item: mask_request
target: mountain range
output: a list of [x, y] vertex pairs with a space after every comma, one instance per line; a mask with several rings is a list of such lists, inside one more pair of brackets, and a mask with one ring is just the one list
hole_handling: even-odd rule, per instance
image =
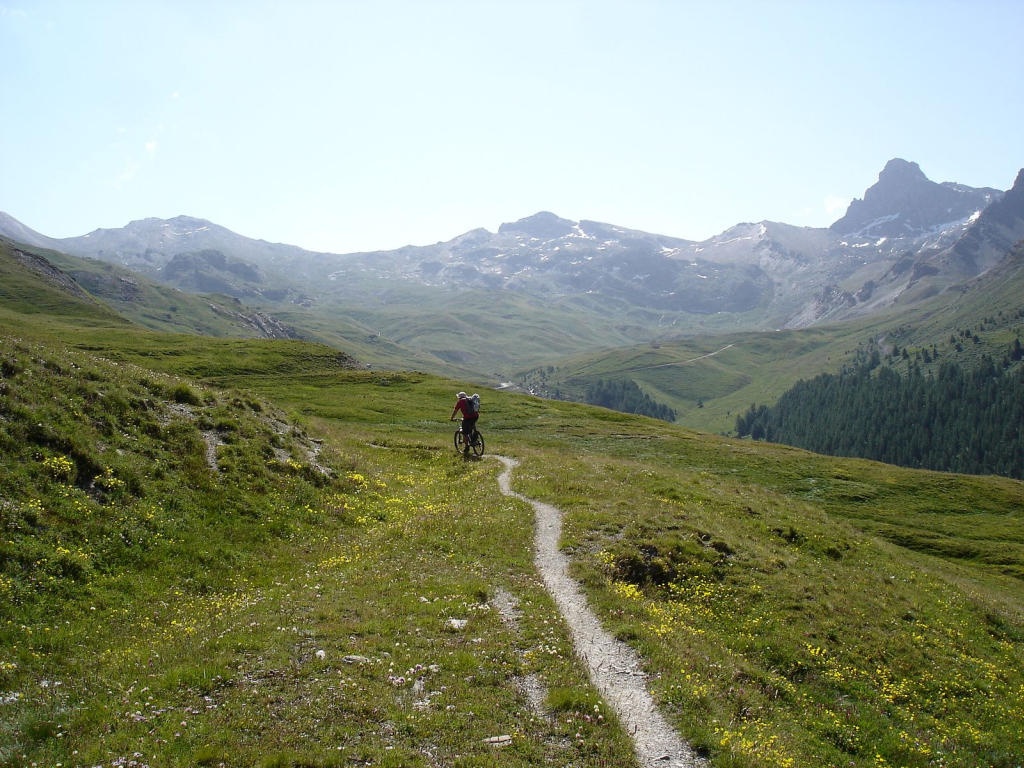
[[[0, 214], [0, 234], [21, 242], [116, 264], [186, 292], [223, 294], [259, 305], [266, 313], [309, 310], [323, 317], [353, 319], [414, 349], [448, 359], [455, 353], [410, 325], [412, 316], [459, 315], [457, 296], [487, 297], [483, 303], [508, 315], [520, 312], [507, 306], [515, 295], [532, 308], [563, 306], [581, 314], [607, 346], [702, 330], [799, 328], [914, 304], [992, 269], [1024, 234], [1024, 170], [1009, 191], [930, 181], [916, 163], [893, 158], [861, 199], [853, 200], [844, 216], [827, 228], [800, 227], [778, 222], [741, 223], [701, 243], [589, 220], [571, 221], [546, 211], [500, 226], [497, 232], [477, 228], [444, 242], [385, 251], [331, 254], [248, 238], [201, 218], [141, 219], [118, 229], [99, 229], [82, 236], [56, 240], [36, 232], [5, 214]], [[477, 360], [480, 370], [510, 361]], [[599, 343], [597, 339], [582, 341], [579, 335], [565, 346]], [[391, 310], [400, 304], [404, 308], [399, 321]], [[463, 316], [469, 326], [479, 321]]]

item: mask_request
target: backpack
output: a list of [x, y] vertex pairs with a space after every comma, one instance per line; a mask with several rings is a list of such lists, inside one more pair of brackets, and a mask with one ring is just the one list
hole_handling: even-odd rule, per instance
[[477, 415], [480, 410], [480, 398], [479, 394], [474, 394], [473, 396], [467, 399], [467, 403], [466, 412], [470, 415]]

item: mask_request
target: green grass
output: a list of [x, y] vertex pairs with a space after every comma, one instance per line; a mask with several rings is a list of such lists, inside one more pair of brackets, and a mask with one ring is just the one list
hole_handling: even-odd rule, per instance
[[[271, 404], [251, 390], [213, 389], [104, 357], [4, 336], [0, 432], [4, 448], [2, 581], [5, 616], [0, 628], [0, 765], [115, 763], [144, 758], [149, 764], [346, 765], [356, 761], [385, 765], [531, 765], [573, 762], [629, 764], [629, 741], [611, 725], [592, 720], [593, 691], [586, 711], [565, 705], [550, 714], [533, 712], [517, 685], [523, 674], [535, 674], [555, 689], [590, 690], [555, 610], [531, 568], [529, 509], [494, 497], [495, 464], [464, 461], [448, 450], [448, 440], [432, 444], [317, 416], [321, 450]], [[306, 397], [300, 372], [311, 359], [301, 344], [266, 344], [261, 352], [279, 355], [265, 377], [296, 403]], [[400, 391], [402, 378], [389, 385], [337, 365], [334, 351], [322, 349], [321, 370], [334, 366], [330, 398], [313, 402], [328, 410], [343, 384], [348, 408], [378, 390]], [[488, 602], [500, 588], [516, 596], [524, 610], [517, 631], [508, 628]], [[193, 350], [218, 373], [248, 371], [199, 344]], [[512, 735], [511, 745], [496, 748], [484, 739]], [[217, 471], [206, 464], [212, 434]], [[332, 469], [329, 479], [314, 468], [321, 463]], [[451, 617], [469, 622], [456, 630]]]
[[714, 765], [1016, 765], [1024, 746], [1015, 720], [1024, 703], [1021, 580], [1024, 576], [1024, 487], [1015, 482], [906, 471], [867, 462], [829, 460], [778, 447], [748, 445], [682, 435], [624, 420], [621, 438], [600, 433], [588, 424], [562, 425], [563, 444], [525, 464], [518, 488], [570, 511], [564, 542], [575, 554], [575, 567], [609, 626], [636, 646], [658, 674], [656, 693], [673, 712], [687, 737], [714, 755]]
[[[0, 628], [0, 764], [104, 764], [136, 758], [152, 765], [599, 765], [630, 765], [627, 737], [592, 711], [598, 702], [531, 562], [532, 510], [496, 491], [497, 462], [464, 462], [450, 447], [453, 392], [470, 385], [421, 373], [356, 370], [334, 350], [300, 342], [232, 341], [57, 326], [34, 340], [23, 325], [2, 337], [0, 429], [4, 442], [0, 497], [4, 515], [3, 588], [13, 613]], [[585, 406], [485, 390], [481, 426], [491, 449], [522, 460], [512, 479], [516, 490], [559, 506], [567, 514], [563, 544], [601, 620], [645, 658], [655, 695], [673, 723], [718, 766], [1017, 766], [1024, 748], [1018, 720], [1024, 705], [1024, 483], [917, 471], [692, 433], [680, 427]], [[501, 589], [518, 599], [522, 616], [513, 628], [488, 603]], [[533, 712], [519, 686], [530, 673], [548, 690], [545, 711]], [[511, 734], [511, 746], [495, 747], [483, 739]], [[212, 436], [217, 472], [205, 463]]]
[[362, 364], [384, 370], [404, 370], [413, 369], [453, 375], [458, 368], [428, 353], [416, 351], [398, 344], [389, 338], [378, 327], [368, 327], [344, 317], [345, 307], [287, 308], [276, 306], [267, 307], [267, 311], [287, 325], [301, 330], [302, 338], [342, 350], [358, 359]]

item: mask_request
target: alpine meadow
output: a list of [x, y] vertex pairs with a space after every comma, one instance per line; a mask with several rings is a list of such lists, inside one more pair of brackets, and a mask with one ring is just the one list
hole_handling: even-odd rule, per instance
[[[226, 268], [245, 255], [187, 251], [192, 283], [176, 286], [151, 244], [145, 269], [120, 246], [90, 255], [43, 236], [0, 240], [0, 765], [127, 766], [810, 766], [1019, 767], [1024, 750], [1024, 484], [1021, 480], [1020, 244], [960, 279], [951, 268], [959, 241], [1017, 232], [1011, 192], [963, 193], [987, 205], [950, 228], [946, 250], [878, 254], [871, 267], [841, 257], [829, 268], [903, 297], [875, 310], [816, 284], [804, 298], [767, 290], [750, 266], [722, 268], [717, 289], [732, 309], [703, 314], [622, 271], [631, 259], [686, 284], [690, 260], [665, 253], [687, 245], [620, 230], [617, 258], [588, 252], [601, 227], [544, 216], [424, 254], [380, 255], [391, 276], [371, 275], [365, 254], [331, 264], [297, 254], [288, 284], [268, 289], [281, 260]], [[624, 674], [640, 681], [687, 756], [646, 749], [630, 716], [601, 691], [596, 660], [578, 651], [575, 624], [536, 555], [538, 524], [531, 501], [548, 505], [561, 517], [560, 550], [597, 623], [639, 662]], [[456, 453], [449, 418], [456, 390], [481, 391], [485, 455]], [[531, 257], [575, 237], [578, 252], [557, 268], [561, 297], [545, 299], [529, 278], [552, 259]], [[881, 459], [828, 456], [730, 433], [738, 433]], [[494, 453], [514, 460], [511, 497], [501, 493]], [[207, 283], [196, 276], [214, 266], [251, 284]], [[488, 342], [460, 355], [463, 326]], [[812, 304], [822, 317], [771, 330], [783, 314], [806, 319]], [[519, 259], [518, 278], [481, 265]], [[313, 268], [350, 275], [319, 283]], [[462, 260], [480, 266], [464, 285]]]
[[0, 684], [0, 768], [1024, 768], [1024, 45], [1024, 1], [862, 2], [727, 0], [333, 0], [0, 0]]

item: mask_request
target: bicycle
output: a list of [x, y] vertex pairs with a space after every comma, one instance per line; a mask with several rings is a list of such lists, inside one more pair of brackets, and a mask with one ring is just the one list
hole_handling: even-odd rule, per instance
[[[469, 446], [474, 455], [478, 457], [484, 455], [485, 445], [484, 436], [474, 428], [473, 434]], [[453, 437], [455, 449], [460, 452], [464, 452], [465, 443], [460, 420], [460, 426], [455, 432]]]

